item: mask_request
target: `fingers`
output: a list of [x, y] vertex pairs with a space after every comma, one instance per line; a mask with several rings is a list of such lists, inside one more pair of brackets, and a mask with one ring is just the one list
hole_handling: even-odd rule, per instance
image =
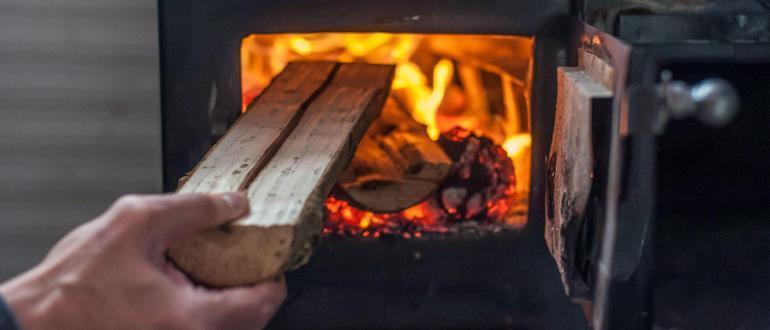
[[121, 223], [140, 228], [138, 235], [143, 235], [160, 240], [165, 243], [170, 244], [201, 230], [215, 227], [236, 219], [248, 213], [248, 201], [242, 193], [225, 193], [223, 194], [184, 194], [141, 196], [129, 196], [121, 198], [105, 216]]
[[270, 281], [261, 283], [251, 287], [243, 287], [220, 290], [210, 290], [200, 291], [200, 298], [197, 302], [199, 310], [206, 310], [205, 317], [209, 318], [205, 323], [209, 324], [214, 328], [233, 328], [246, 327], [250, 329], [263, 328], [278, 310], [286, 295], [286, 286], [282, 276], [278, 281]]

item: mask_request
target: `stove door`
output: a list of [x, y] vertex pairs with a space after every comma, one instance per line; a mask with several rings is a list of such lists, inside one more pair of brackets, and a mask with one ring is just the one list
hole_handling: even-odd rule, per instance
[[606, 201], [598, 197], [604, 186], [604, 182], [595, 182], [606, 178], [607, 150], [609, 146], [608, 134], [613, 97], [612, 82], [603, 78], [613, 76], [613, 68], [588, 50], [581, 48], [578, 52], [578, 67], [559, 67], [557, 71], [557, 100], [554, 125], [547, 161], [546, 178], [546, 215], [545, 238], [549, 250], [556, 262], [566, 293], [574, 300], [581, 302], [591, 300], [592, 269], [594, 249], [595, 206], [600, 206]]
[[[627, 109], [623, 103], [626, 98], [631, 47], [612, 36], [583, 23], [576, 23], [574, 48], [578, 64], [573, 67], [560, 67], [557, 76], [557, 107], [546, 172], [546, 217], [545, 236], [548, 247], [556, 262], [567, 295], [574, 301], [581, 304], [596, 329], [624, 325], [648, 325], [646, 277], [641, 279], [637, 276], [645, 247], [644, 243], [652, 210], [653, 159], [634, 156], [649, 151], [643, 146], [645, 139], [638, 140], [629, 133]], [[611, 299], [628, 286], [641, 287], [641, 293], [621, 302]], [[609, 324], [610, 314], [613, 320], [624, 318], [625, 322]], [[645, 100], [639, 95], [635, 101]], [[617, 317], [622, 309], [624, 317]]]

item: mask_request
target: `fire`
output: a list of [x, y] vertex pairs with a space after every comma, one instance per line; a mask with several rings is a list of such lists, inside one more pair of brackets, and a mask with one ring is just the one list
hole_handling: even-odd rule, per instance
[[451, 61], [443, 57], [435, 66], [433, 70], [432, 84], [429, 85], [426, 77], [414, 63], [409, 62], [397, 65], [394, 81], [392, 85], [392, 89], [398, 91], [403, 91], [406, 99], [407, 107], [412, 110], [412, 114], [416, 121], [426, 126], [428, 135], [433, 139], [437, 139], [440, 133], [437, 123], [437, 111], [443, 99], [447, 88], [452, 79], [454, 67]]
[[[506, 189], [505, 197], [486, 201], [486, 213], [491, 217], [507, 213], [511, 208], [511, 200], [515, 194], [520, 198], [528, 193], [530, 154], [531, 137], [528, 131], [528, 72], [526, 68], [531, 57], [531, 39], [518, 37], [426, 35], [377, 33], [314, 33], [308, 34], [252, 35], [243, 39], [241, 54], [243, 112], [247, 106], [289, 62], [299, 60], [317, 60], [395, 64], [396, 68], [390, 95], [409, 112], [415, 120], [426, 127], [426, 132], [431, 139], [438, 140], [455, 126], [465, 129], [451, 133], [448, 138], [461, 140], [472, 134], [489, 138], [510, 161], [517, 170], [516, 177]], [[358, 209], [350, 205], [344, 200], [330, 197], [325, 204], [330, 218], [326, 231], [349, 229], [362, 235], [371, 236], [396, 233], [413, 237], [424, 232], [441, 232], [447, 230], [445, 216], [430, 199], [398, 213], [378, 214]], [[523, 66], [510, 66], [511, 57], [497, 55], [501, 50], [514, 49]]]
[[[332, 195], [325, 202], [328, 218], [324, 228], [326, 233], [333, 233], [341, 235], [359, 235], [365, 237], [377, 237], [383, 235], [397, 235], [407, 238], [418, 237], [426, 233], [442, 233], [452, 230], [453, 226], [463, 223], [472, 223], [476, 225], [486, 225], [500, 230], [499, 224], [503, 224], [508, 228], [521, 228], [525, 223], [525, 213], [520, 206], [525, 205], [524, 196], [516, 193], [516, 179], [512, 162], [506, 155], [504, 150], [487, 139], [479, 137], [467, 130], [458, 128], [441, 134], [439, 144], [449, 150], [458, 150], [456, 167], [441, 189], [445, 192], [462, 191], [462, 196], [437, 192], [423, 202], [399, 212], [387, 213], [375, 213], [358, 209], [345, 200]], [[470, 181], [486, 183], [474, 190]], [[476, 168], [471, 175], [465, 169]]]
[[333, 233], [343, 235], [359, 235], [365, 237], [378, 237], [382, 235], [409, 235], [404, 238], [419, 237], [425, 232], [442, 233], [448, 231], [447, 227], [439, 222], [438, 211], [427, 201], [411, 207], [401, 212], [380, 214], [361, 210], [352, 206], [346, 201], [331, 196], [324, 202], [329, 216], [323, 230], [328, 234]]
[[508, 138], [502, 145], [503, 149], [505, 150], [509, 157], [513, 158], [521, 154], [527, 148], [531, 146], [531, 135], [527, 134], [518, 134]]
[[312, 44], [306, 39], [302, 37], [298, 36], [293, 36], [288, 39], [291, 50], [298, 54], [303, 56], [311, 53], [313, 49]]
[[362, 60], [375, 63], [393, 63], [397, 66], [392, 88], [405, 94], [406, 106], [411, 109], [416, 120], [427, 127], [430, 138], [437, 139], [440, 133], [436, 121], [436, 115], [447, 88], [451, 82], [454, 69], [452, 61], [443, 57], [435, 66], [430, 80], [410, 58], [419, 42], [420, 37], [413, 35], [399, 35], [380, 33], [372, 34], [344, 34], [341, 39], [339, 34], [290, 35], [266, 41], [256, 35], [245, 38], [242, 50], [242, 69], [250, 74], [242, 74], [243, 98], [244, 111], [253, 98], [269, 83], [270, 78], [282, 70], [289, 61], [300, 59], [321, 59], [347, 62]]

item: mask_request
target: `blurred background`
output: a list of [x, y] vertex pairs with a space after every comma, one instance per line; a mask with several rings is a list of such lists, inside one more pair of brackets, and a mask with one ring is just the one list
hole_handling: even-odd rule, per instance
[[74, 227], [98, 215], [117, 197], [126, 193], [152, 193], [161, 191], [160, 106], [156, 1], [148, 0], [0, 0], [0, 282], [36, 264], [59, 238]]

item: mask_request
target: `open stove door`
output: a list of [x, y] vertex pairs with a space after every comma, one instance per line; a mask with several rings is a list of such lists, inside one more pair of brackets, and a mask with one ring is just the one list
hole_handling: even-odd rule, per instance
[[582, 305], [588, 319], [596, 329], [623, 329], [647, 328], [651, 326], [649, 311], [651, 295], [648, 285], [650, 259], [647, 255], [650, 217], [653, 213], [654, 138], [641, 132], [633, 132], [628, 128], [627, 86], [631, 49], [629, 45], [612, 36], [581, 22], [576, 22], [573, 45], [578, 65], [572, 67], [559, 67], [557, 75], [557, 107], [546, 172], [546, 215], [545, 236], [548, 247], [556, 262], [567, 295], [574, 301]]

